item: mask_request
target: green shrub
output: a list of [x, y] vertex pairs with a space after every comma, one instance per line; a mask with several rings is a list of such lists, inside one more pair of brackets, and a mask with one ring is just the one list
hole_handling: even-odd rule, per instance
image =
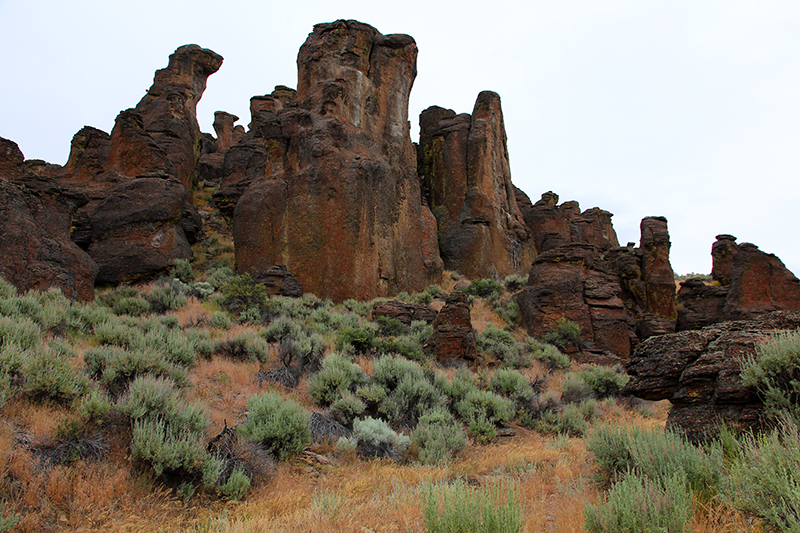
[[379, 326], [379, 333], [383, 336], [399, 336], [404, 334], [408, 328], [404, 323], [397, 319], [385, 316], [380, 316], [375, 319], [375, 321]]
[[461, 418], [467, 422], [468, 429], [478, 442], [490, 442], [496, 435], [496, 425], [506, 425], [513, 416], [515, 411], [514, 404], [509, 400], [489, 391], [477, 390], [472, 390], [460, 401], [455, 406], [455, 410]]
[[517, 349], [517, 345], [516, 341], [510, 333], [504, 330], [488, 325], [484, 330], [476, 339], [478, 347], [483, 352], [491, 354], [502, 360], [513, 358], [514, 353]]
[[587, 449], [594, 454], [596, 463], [600, 466], [598, 482], [607, 483], [618, 478], [629, 471], [635, 471], [655, 482], [662, 482], [670, 475], [676, 472], [683, 472], [689, 487], [703, 498], [710, 498], [717, 492], [721, 481], [722, 463], [722, 450], [721, 446], [699, 447], [690, 443], [681, 435], [660, 429], [642, 430], [634, 427], [625, 429], [618, 426], [603, 424], [590, 433], [586, 441]]
[[586, 528], [589, 533], [623, 533], [658, 532], [683, 533], [689, 531], [688, 524], [693, 514], [691, 493], [686, 489], [686, 483], [683, 471], [667, 474], [662, 483], [631, 473], [614, 485], [607, 498], [603, 499], [596, 505], [587, 504], [584, 511]]
[[800, 431], [794, 418], [786, 416], [781, 421], [779, 427], [770, 432], [757, 436], [748, 436], [742, 439], [738, 456], [734, 457], [724, 482], [724, 499], [732, 506], [748, 514], [758, 516], [777, 531], [796, 533], [800, 531], [800, 444]]
[[148, 464], [157, 476], [172, 475], [182, 478], [196, 476], [201, 473], [200, 466], [209, 457], [198, 434], [185, 430], [177, 432], [169, 429], [167, 423], [161, 418], [148, 418], [134, 421], [131, 444], [131, 459]]
[[398, 338], [374, 339], [373, 344], [379, 354], [395, 354], [411, 360], [423, 362], [428, 359], [423, 350], [422, 345], [416, 338], [410, 335], [404, 335]]
[[232, 322], [228, 314], [224, 312], [218, 311], [213, 313], [210, 320], [210, 324], [213, 328], [226, 330], [232, 328]]
[[464, 291], [466, 294], [485, 298], [502, 294], [503, 286], [491, 279], [481, 279], [472, 281], [470, 285]]
[[411, 441], [417, 448], [420, 462], [428, 464], [438, 464], [448, 461], [456, 454], [466, 447], [467, 439], [461, 424], [457, 422], [446, 409], [438, 409], [421, 416], [418, 425], [411, 434]]
[[412, 374], [406, 374], [394, 389], [389, 392], [379, 407], [379, 412], [386, 415], [390, 421], [396, 424], [411, 427], [415, 426], [420, 417], [436, 409], [444, 408], [446, 404], [446, 399], [442, 392], [435, 387], [429, 380], [424, 377], [420, 378]]
[[249, 489], [251, 484], [250, 478], [240, 469], [235, 469], [231, 474], [226, 482], [218, 486], [217, 490], [227, 498], [230, 500], [241, 500]]
[[207, 281], [214, 289], [219, 289], [228, 281], [235, 276], [234, 271], [227, 267], [216, 268], [210, 269]]
[[526, 339], [526, 343], [530, 350], [530, 355], [533, 359], [541, 362], [550, 371], [562, 370], [571, 367], [571, 362], [569, 357], [561, 352], [558, 348], [551, 344], [547, 343], [541, 343], [530, 337]]
[[337, 350], [343, 350], [347, 346], [351, 346], [358, 353], [366, 353], [370, 351], [373, 346], [373, 342], [376, 336], [379, 327], [373, 323], [365, 323], [358, 326], [344, 328], [337, 333], [336, 340], [336, 344]]
[[133, 421], [158, 419], [164, 422], [168, 430], [177, 435], [185, 431], [201, 434], [209, 424], [208, 414], [201, 407], [187, 403], [182, 400], [180, 392], [171, 380], [149, 376], [142, 376], [136, 378], [129, 386], [128, 393], [116, 403], [118, 411]]
[[558, 319], [556, 327], [551, 331], [547, 333], [543, 336], [542, 340], [559, 348], [563, 348], [568, 344], [576, 342], [581, 339], [581, 333], [579, 325], [563, 317]]
[[552, 429], [558, 433], [565, 434], [574, 437], [582, 437], [589, 428], [584, 411], [580, 405], [574, 404], [567, 404], [564, 408], [551, 422]]
[[99, 424], [110, 414], [112, 408], [112, 404], [106, 395], [96, 389], [82, 397], [78, 405], [78, 413], [81, 419], [84, 423]]
[[272, 321], [265, 329], [263, 334], [265, 339], [269, 342], [281, 342], [284, 338], [298, 339], [304, 336], [303, 327], [294, 319], [287, 316], [280, 316]]
[[562, 394], [561, 398], [564, 403], [576, 403], [596, 397], [590, 386], [579, 372], [568, 372], [561, 383], [561, 388]]
[[458, 369], [452, 379], [448, 379], [446, 375], [442, 373], [436, 374], [435, 383], [438, 389], [442, 390], [450, 399], [452, 405], [455, 405], [466, 397], [468, 393], [478, 390], [478, 387], [475, 375], [466, 368]]
[[89, 376], [99, 380], [105, 386], [113, 389], [121, 387], [132, 381], [139, 376], [147, 375], [167, 377], [177, 383], [185, 383], [186, 370], [179, 366], [166, 360], [164, 355], [154, 350], [147, 349], [143, 350], [123, 348], [118, 346], [103, 346], [101, 347], [87, 349], [84, 355], [85, 369]]
[[[12, 530], [16, 526], [19, 521], [19, 518], [13, 514], [6, 516], [5, 507], [5, 500], [0, 500], [0, 533], [4, 533]], [[9, 290], [1, 285], [0, 286], [0, 296], [5, 289], [6, 293]], [[1, 277], [0, 281], [4, 282]]]
[[597, 397], [601, 399], [618, 394], [627, 383], [630, 378], [619, 365], [613, 367], [592, 365], [578, 371], [578, 375], [584, 380]]
[[437, 285], [429, 285], [429, 286], [424, 290], [434, 298], [439, 298], [444, 296], [445, 295], [443, 290]]
[[527, 286], [529, 277], [528, 275], [522, 276], [515, 274], [507, 276], [504, 280], [505, 288], [510, 292], [516, 292]]
[[382, 356], [374, 361], [373, 366], [373, 371], [371, 377], [372, 382], [382, 387], [389, 393], [397, 388], [402, 380], [409, 377], [415, 380], [423, 380], [427, 379], [424, 369], [416, 362], [405, 359], [401, 357], [389, 356]]
[[73, 400], [88, 391], [88, 379], [73, 367], [68, 357], [52, 353], [50, 349], [27, 351], [27, 356], [23, 359], [19, 370], [24, 379], [21, 388], [22, 393], [34, 400], [48, 400], [64, 404], [70, 404]]
[[251, 441], [261, 443], [276, 457], [280, 460], [284, 460], [290, 453], [302, 451], [311, 441], [311, 434], [308, 428], [309, 416], [303, 407], [292, 400], [284, 400], [278, 393], [266, 393], [251, 397], [248, 403], [248, 412], [246, 421], [239, 427], [239, 433]]
[[762, 398], [770, 416], [777, 418], [785, 413], [793, 416], [796, 420], [800, 420], [800, 330], [773, 336], [767, 344], [757, 346], [755, 355], [747, 358], [741, 365], [741, 377], [743, 385], [756, 389]]
[[195, 274], [192, 268], [190, 261], [185, 259], [176, 259], [174, 262], [174, 267], [172, 270], [172, 276], [178, 279], [184, 283], [190, 283], [195, 279]]
[[489, 388], [494, 392], [512, 400], [520, 407], [521, 407], [533, 400], [535, 394], [533, 388], [524, 375], [516, 370], [503, 368], [499, 368], [492, 373], [489, 382]]
[[10, 317], [2, 316], [0, 319], [0, 348], [6, 346], [15, 345], [19, 346], [23, 350], [40, 346], [42, 333], [41, 328], [31, 320], [25, 317]]
[[167, 285], [155, 287], [149, 294], [147, 298], [154, 313], [163, 313], [170, 310], [175, 310], [181, 307], [187, 303], [187, 298], [186, 294], [175, 287], [174, 284], [167, 284]]
[[9, 282], [4, 278], [0, 275], [0, 299], [8, 299], [13, 297], [17, 295], [18, 293], [16, 286], [15, 286]]
[[233, 359], [246, 360], [257, 360], [261, 362], [266, 362], [269, 358], [269, 344], [263, 337], [259, 336], [251, 331], [246, 331], [233, 338], [218, 342], [215, 351]]
[[244, 309], [259, 308], [265, 304], [269, 298], [265, 285], [262, 283], [256, 283], [248, 273], [231, 277], [224, 283], [220, 289], [223, 299], [224, 305], [230, 309]]
[[365, 403], [361, 398], [349, 391], [345, 391], [335, 400], [331, 404], [329, 408], [330, 415], [336, 420], [346, 426], [351, 426], [354, 420], [363, 414], [366, 409]]
[[138, 296], [126, 297], [115, 300], [111, 309], [117, 315], [127, 315], [136, 317], [144, 314], [150, 312], [151, 308], [151, 304], [145, 299], [137, 295]]
[[330, 405], [334, 401], [345, 391], [354, 391], [361, 384], [367, 382], [367, 377], [359, 365], [336, 353], [332, 353], [323, 360], [321, 370], [313, 376], [309, 383], [309, 395], [314, 402], [324, 406]]
[[460, 479], [448, 484], [427, 484], [422, 487], [423, 513], [424, 524], [428, 533], [519, 533], [523, 526], [523, 503], [518, 484], [505, 482], [474, 489]]
[[383, 456], [396, 457], [406, 449], [410, 445], [410, 440], [406, 435], [396, 433], [384, 420], [367, 417], [367, 418], [355, 420], [353, 424], [353, 429], [354, 435], [359, 441], [359, 448], [362, 453], [369, 456]]

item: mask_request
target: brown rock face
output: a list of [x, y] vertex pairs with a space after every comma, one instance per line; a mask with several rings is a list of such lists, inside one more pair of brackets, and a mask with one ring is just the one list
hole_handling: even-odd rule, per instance
[[541, 338], [547, 333], [556, 329], [558, 322], [562, 318], [575, 323], [581, 328], [581, 337], [583, 342], [579, 345], [565, 346], [566, 351], [581, 359], [594, 359], [598, 356], [607, 357], [609, 353], [624, 358], [629, 357], [632, 348], [629, 330], [633, 327], [621, 296], [622, 291], [617, 274], [610, 265], [605, 262], [601, 249], [589, 244], [569, 244], [540, 254], [534, 262], [529, 275], [529, 286], [516, 296], [523, 324], [533, 336]]
[[270, 297], [276, 296], [299, 297], [303, 295], [303, 287], [294, 275], [288, 269], [285, 265], [274, 265], [262, 272], [256, 272], [252, 274], [253, 279], [258, 283], [263, 283]]
[[478, 362], [477, 344], [472, 325], [470, 310], [466, 295], [460, 292], [453, 292], [447, 297], [445, 306], [441, 309], [432, 324], [434, 332], [425, 343], [423, 347], [426, 354], [432, 355], [440, 362], [452, 360], [463, 360], [473, 364]]
[[168, 160], [175, 169], [175, 176], [188, 189], [192, 189], [196, 176], [197, 164], [200, 154], [200, 144], [201, 136], [196, 117], [196, 107], [206, 87], [207, 78], [221, 67], [223, 58], [212, 51], [195, 45], [183, 45], [170, 56], [168, 66], [156, 72], [153, 84], [146, 95], [136, 106], [135, 111], [141, 115], [143, 129], [166, 154]]
[[[641, 248], [605, 248], [589, 243], [564, 244], [541, 253], [534, 262], [529, 275], [529, 286], [517, 295], [522, 325], [535, 337], [540, 338], [554, 330], [561, 318], [577, 323], [581, 327], [582, 343], [564, 347], [576, 360], [606, 362], [614, 360], [610, 355], [627, 359], [641, 338], [675, 331], [676, 317], [673, 276], [669, 261], [669, 237], [663, 217], [647, 217], [642, 222]], [[548, 193], [543, 197], [541, 213], [555, 208], [557, 197]], [[559, 209], [580, 213], [576, 202], [563, 204]], [[549, 220], [565, 220], [559, 216], [551, 216]], [[611, 220], [602, 215], [603, 225]], [[571, 225], [577, 217], [567, 219]]]
[[723, 321], [752, 319], [775, 310], [800, 311], [800, 281], [783, 264], [776, 256], [760, 251], [755, 245], [748, 243], [736, 244], [734, 236], [720, 234], [712, 247], [713, 268], [712, 275], [716, 283], [710, 287], [697, 280], [684, 281], [678, 294], [679, 314], [679, 330], [694, 329]]
[[531, 234], [537, 253], [541, 253], [569, 243], [591, 244], [603, 250], [619, 247], [616, 233], [611, 222], [612, 214], [596, 207], [587, 210], [581, 213], [578, 202], [572, 201], [558, 205], [559, 196], [551, 191], [542, 194], [542, 198], [533, 205], [526, 193], [515, 187], [516, 203]]
[[404, 324], [409, 325], [414, 321], [424, 321], [430, 324], [436, 319], [437, 315], [436, 311], [429, 306], [422, 304], [412, 303], [390, 300], [388, 301], [376, 302], [372, 312], [373, 318], [386, 317], [398, 320]]
[[500, 278], [525, 271], [535, 256], [534, 246], [515, 199], [515, 191], [511, 179], [503, 118], [499, 95], [485, 90], [479, 94], [472, 115], [460, 114], [436, 106], [426, 109], [420, 116], [420, 143], [418, 151], [419, 173], [426, 199], [437, 220], [439, 233], [439, 249], [446, 268], [458, 271], [471, 278]]
[[52, 287], [60, 288], [66, 297], [84, 300], [93, 300], [95, 278], [98, 268], [88, 255], [74, 244], [69, 237], [71, 218], [76, 209], [87, 202], [86, 196], [79, 192], [63, 186], [51, 178], [26, 174], [22, 154], [14, 142], [0, 138], [0, 275], [13, 284], [21, 291], [32, 289], [45, 290]]
[[[124, 110], [118, 115], [110, 135], [91, 127], [84, 127], [73, 137], [69, 160], [59, 177], [62, 182], [81, 189], [88, 197], [88, 203], [75, 214], [71, 239], [90, 254], [100, 267], [97, 283], [133, 282], [151, 277], [171, 267], [175, 259], [192, 259], [191, 245], [200, 229], [199, 215], [191, 202], [190, 187], [194, 183], [203, 142], [196, 120], [196, 104], [205, 88], [207, 77], [219, 68], [222, 58], [213, 52], [194, 45], [185, 45], [170, 56], [168, 67], [156, 72], [153, 85], [135, 109]], [[228, 118], [221, 117], [223, 132]]]
[[763, 418], [763, 405], [754, 392], [742, 386], [739, 374], [741, 361], [756, 354], [756, 346], [767, 342], [772, 334], [794, 330], [800, 327], [800, 313], [775, 312], [752, 321], [724, 322], [695, 331], [688, 331], [654, 337], [643, 342], [630, 359], [626, 369], [632, 377], [624, 392], [650, 400], [668, 399], [673, 403], [666, 426], [682, 430], [693, 440], [698, 441], [718, 435], [721, 422], [743, 429], [759, 428]]
[[410, 140], [407, 110], [409, 92], [416, 73], [416, 44], [407, 35], [382, 35], [370, 26], [350, 20], [316, 25], [298, 54], [298, 93], [280, 87], [270, 96], [251, 99], [252, 120], [250, 132], [225, 155], [225, 175], [217, 197], [222, 209], [232, 210], [238, 272], [256, 271], [277, 264], [286, 264], [307, 291], [337, 301], [349, 298], [367, 299], [407, 291], [417, 291], [440, 278], [442, 261], [430, 251], [430, 217], [421, 203], [413, 146]]

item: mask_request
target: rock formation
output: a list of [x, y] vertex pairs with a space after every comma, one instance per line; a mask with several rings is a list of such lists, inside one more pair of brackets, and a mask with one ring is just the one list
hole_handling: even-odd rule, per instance
[[421, 203], [414, 149], [409, 136], [408, 97], [416, 72], [417, 47], [408, 35], [383, 35], [369, 25], [348, 20], [316, 25], [298, 54], [298, 88], [296, 93], [279, 87], [272, 95], [251, 99], [252, 123], [243, 140], [228, 151], [225, 158], [225, 175], [217, 198], [233, 219], [237, 271], [254, 271], [285, 263], [309, 292], [338, 301], [350, 298], [366, 299], [408, 291], [417, 291], [438, 280], [442, 269], [434, 238], [433, 219]]
[[615, 248], [619, 246], [616, 234], [611, 221], [612, 213], [595, 207], [581, 213], [578, 202], [571, 201], [558, 205], [559, 196], [551, 191], [542, 194], [541, 199], [534, 204], [524, 192], [515, 187], [516, 203], [530, 232], [537, 253], [545, 252], [566, 244], [573, 243], [591, 244], [603, 250]]
[[436, 311], [429, 306], [424, 304], [404, 302], [392, 300], [386, 301], [379, 301], [374, 304], [372, 314], [373, 318], [386, 317], [397, 320], [409, 326], [413, 321], [424, 321], [430, 324], [436, 319], [437, 315]]
[[708, 285], [699, 279], [690, 279], [682, 282], [678, 297], [679, 316], [678, 330], [694, 329], [724, 321], [752, 319], [769, 312], [778, 310], [800, 311], [800, 281], [783, 264], [776, 256], [760, 251], [755, 245], [748, 243], [736, 244], [736, 238], [730, 235], [718, 235], [717, 240], [712, 246], [712, 274], [713, 284]]
[[447, 296], [445, 305], [439, 312], [432, 324], [434, 332], [422, 346], [427, 355], [433, 355], [438, 362], [453, 361], [465, 361], [471, 364], [477, 364], [479, 355], [475, 336], [471, 321], [470, 309], [466, 294], [455, 291]]
[[695, 442], [718, 435], [720, 422], [742, 429], [758, 428], [763, 420], [764, 408], [756, 393], [742, 385], [739, 375], [741, 362], [756, 353], [756, 347], [767, 342], [771, 335], [800, 328], [800, 313], [775, 312], [750, 321], [738, 321], [719, 323], [699, 330], [682, 332], [653, 337], [644, 341], [633, 355], [627, 365], [627, 372], [632, 378], [623, 391], [648, 400], [670, 399], [672, 405], [667, 424], [668, 428], [680, 429]]
[[98, 268], [88, 255], [74, 244], [69, 237], [71, 219], [76, 209], [88, 201], [84, 194], [61, 185], [51, 177], [32, 174], [26, 167], [22, 153], [13, 141], [0, 138], [0, 275], [13, 284], [21, 291], [32, 289], [45, 290], [52, 287], [60, 288], [66, 297], [87, 300], [94, 298], [94, 282]]
[[[529, 274], [528, 286], [515, 297], [520, 308], [521, 324], [535, 337], [540, 338], [555, 329], [560, 318], [579, 324], [583, 342], [567, 349], [576, 359], [597, 362], [612, 362], [616, 356], [626, 359], [642, 338], [675, 331], [677, 312], [675, 308], [673, 275], [668, 258], [670, 246], [666, 220], [662, 217], [646, 217], [641, 224], [641, 243], [639, 248], [628, 247], [607, 249], [590, 243], [570, 243], [561, 245], [543, 252], [536, 258]], [[549, 210], [555, 206], [556, 199], [543, 206]]]
[[202, 139], [196, 120], [196, 105], [205, 87], [207, 78], [221, 66], [222, 57], [195, 44], [179, 47], [170, 57], [168, 67], [156, 72], [153, 85], [136, 107], [120, 112], [110, 135], [95, 128], [86, 126], [73, 137], [69, 159], [60, 176], [61, 181], [86, 192], [89, 202], [76, 213], [72, 238], [99, 264], [98, 283], [109, 284], [138, 281], [169, 269], [176, 259], [191, 259], [191, 245], [200, 229], [199, 215], [191, 202], [190, 189], [195, 180]]
[[517, 205], [511, 180], [503, 116], [499, 97], [495, 92], [486, 91], [479, 93], [472, 115], [459, 114], [434, 105], [420, 114], [420, 142], [418, 150], [418, 169], [425, 198], [437, 220], [439, 248], [445, 267], [474, 279], [485, 278], [501, 279], [508, 275], [527, 271], [535, 255], [534, 245]]

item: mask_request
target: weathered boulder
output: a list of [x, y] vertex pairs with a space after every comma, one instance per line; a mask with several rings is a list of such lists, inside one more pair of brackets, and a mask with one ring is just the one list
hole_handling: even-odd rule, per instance
[[49, 177], [32, 175], [25, 172], [24, 158], [14, 142], [0, 138], [0, 275], [13, 284], [21, 291], [32, 289], [45, 290], [52, 287], [60, 288], [66, 297], [90, 301], [94, 295], [94, 282], [98, 267], [91, 258], [71, 241], [69, 236], [71, 219], [76, 209], [87, 202], [86, 196], [78, 191], [66, 187]]
[[248, 273], [275, 264], [286, 264], [307, 291], [339, 302], [347, 298], [368, 299], [404, 291], [418, 291], [441, 277], [441, 261], [430, 251], [430, 216], [421, 202], [407, 113], [409, 92], [416, 73], [417, 46], [409, 35], [382, 35], [369, 25], [349, 20], [316, 25], [298, 54], [298, 93], [279, 87], [272, 95], [251, 99], [252, 125], [244, 139], [230, 149], [225, 158], [225, 175], [216, 198], [221, 209], [232, 210], [237, 270]]
[[447, 296], [445, 305], [439, 312], [432, 324], [433, 333], [424, 344], [423, 348], [426, 354], [432, 355], [440, 362], [456, 360], [476, 364], [480, 362], [474, 330], [472, 326], [470, 309], [466, 294], [459, 292], [452, 292]]
[[717, 240], [712, 246], [712, 277], [715, 283], [708, 285], [699, 280], [692, 279], [682, 282], [677, 301], [679, 311], [678, 330], [693, 329], [724, 321], [752, 319], [769, 312], [778, 310], [791, 311], [800, 311], [800, 282], [775, 255], [760, 251], [755, 245], [748, 243], [737, 244], [734, 236], [718, 235]]
[[591, 208], [581, 213], [578, 202], [571, 201], [558, 205], [559, 196], [551, 191], [542, 194], [541, 199], [534, 204], [524, 192], [515, 187], [515, 197], [516, 203], [530, 232], [537, 253], [541, 253], [569, 243], [591, 244], [603, 250], [620, 247], [611, 220], [612, 214], [596, 207]]
[[455, 113], [437, 106], [426, 109], [420, 116], [420, 142], [418, 150], [418, 169], [426, 200], [437, 220], [440, 253], [446, 268], [457, 271], [471, 278], [500, 278], [527, 270], [535, 256], [534, 246], [515, 199], [515, 191], [511, 180], [504, 123], [499, 94], [485, 90], [478, 95], [472, 115]]
[[381, 317], [386, 317], [398, 320], [404, 324], [409, 325], [414, 321], [424, 321], [430, 324], [436, 319], [437, 313], [434, 309], [427, 305], [423, 304], [389, 300], [376, 302], [373, 307], [372, 315], [374, 319]]
[[769, 341], [772, 334], [800, 329], [800, 312], [775, 312], [750, 321], [723, 322], [694, 331], [687, 331], [653, 337], [642, 342], [627, 364], [627, 372], [632, 377], [623, 392], [650, 400], [670, 400], [672, 405], [666, 427], [682, 430], [694, 442], [717, 436], [721, 422], [742, 429], [757, 429], [763, 421], [764, 408], [756, 392], [743, 386], [739, 375], [741, 362], [756, 354], [756, 347]]
[[299, 297], [303, 295], [303, 289], [302, 285], [293, 274], [288, 269], [285, 265], [274, 265], [264, 270], [251, 273], [252, 278], [258, 283], [263, 283], [269, 296]]

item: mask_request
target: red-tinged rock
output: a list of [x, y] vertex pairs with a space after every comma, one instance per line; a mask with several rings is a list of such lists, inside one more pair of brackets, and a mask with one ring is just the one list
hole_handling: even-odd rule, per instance
[[641, 234], [640, 247], [642, 254], [641, 278], [646, 288], [646, 296], [644, 313], [648, 316], [641, 322], [643, 326], [642, 337], [675, 332], [677, 318], [675, 278], [669, 259], [669, 254], [671, 245], [667, 228], [667, 219], [663, 217], [645, 217], [640, 224]]
[[723, 322], [695, 331], [687, 331], [653, 337], [642, 342], [627, 364], [627, 372], [632, 377], [623, 392], [650, 400], [670, 400], [672, 405], [666, 427], [681, 430], [693, 441], [700, 441], [718, 436], [721, 423], [746, 431], [760, 428], [764, 418], [764, 406], [754, 391], [742, 385], [740, 377], [741, 362], [756, 355], [757, 347], [769, 341], [773, 334], [800, 329], [800, 312], [774, 312], [750, 321]]
[[381, 317], [386, 317], [398, 320], [404, 324], [409, 325], [414, 321], [424, 321], [430, 324], [436, 319], [437, 313], [434, 309], [427, 305], [423, 304], [404, 302], [393, 300], [375, 302], [372, 313], [374, 319]]
[[533, 240], [537, 253], [541, 253], [569, 243], [590, 244], [604, 250], [620, 247], [611, 221], [612, 213], [595, 207], [581, 213], [578, 202], [571, 201], [558, 205], [559, 196], [551, 191], [542, 194], [541, 199], [533, 205], [525, 193], [515, 187], [515, 199]]
[[280, 86], [270, 96], [251, 99], [251, 128], [243, 140], [229, 150], [225, 158], [225, 176], [215, 197], [221, 210], [232, 213], [237, 267], [239, 272], [252, 272], [283, 263], [294, 273], [306, 291], [338, 302], [349, 298], [366, 299], [408, 291], [418, 291], [439, 279], [442, 267], [430, 244], [430, 223], [420, 199], [413, 146], [410, 140], [407, 112], [408, 98], [416, 67], [416, 46], [412, 38], [402, 35], [383, 36], [370, 26], [350, 20], [316, 25], [298, 54], [298, 93]]
[[475, 336], [471, 321], [471, 315], [467, 297], [464, 293], [452, 292], [447, 296], [445, 305], [439, 312], [432, 324], [433, 333], [424, 344], [423, 348], [426, 354], [432, 355], [440, 362], [456, 360], [465, 361], [471, 364], [479, 364], [479, 358]]
[[485, 91], [479, 94], [472, 115], [460, 114], [435, 106], [423, 111], [420, 117], [420, 143], [418, 151], [419, 172], [427, 202], [436, 217], [439, 229], [439, 249], [446, 268], [457, 271], [471, 278], [500, 278], [527, 270], [535, 256], [534, 246], [515, 199], [510, 173], [503, 116], [499, 97], [495, 92]]
[[98, 268], [88, 255], [74, 244], [69, 238], [71, 218], [76, 209], [87, 202], [86, 196], [78, 191], [63, 186], [50, 177], [25, 174], [22, 154], [14, 142], [0, 138], [0, 275], [21, 290], [60, 288], [66, 297], [88, 301], [94, 298], [94, 281]]
[[[195, 45], [184, 45], [177, 49], [169, 58], [168, 66], [155, 73], [153, 84], [143, 99], [137, 104], [135, 111], [141, 115], [144, 130], [165, 153], [178, 179], [187, 189], [191, 189], [196, 179], [198, 159], [200, 155], [199, 146], [201, 136], [196, 117], [196, 107], [206, 87], [207, 78], [221, 67], [223, 58], [214, 52]], [[136, 172], [140, 174], [150, 170]]]
[[791, 273], [777, 256], [760, 251], [755, 245], [748, 243], [741, 243], [736, 251], [730, 277], [730, 288], [721, 315], [721, 320], [733, 320], [750, 319], [773, 310], [800, 311], [800, 280]]
[[253, 272], [252, 277], [255, 282], [264, 284], [268, 295], [271, 297], [275, 296], [300, 297], [303, 295], [303, 287], [294, 275], [288, 269], [285, 265], [274, 265], [261, 272]]

